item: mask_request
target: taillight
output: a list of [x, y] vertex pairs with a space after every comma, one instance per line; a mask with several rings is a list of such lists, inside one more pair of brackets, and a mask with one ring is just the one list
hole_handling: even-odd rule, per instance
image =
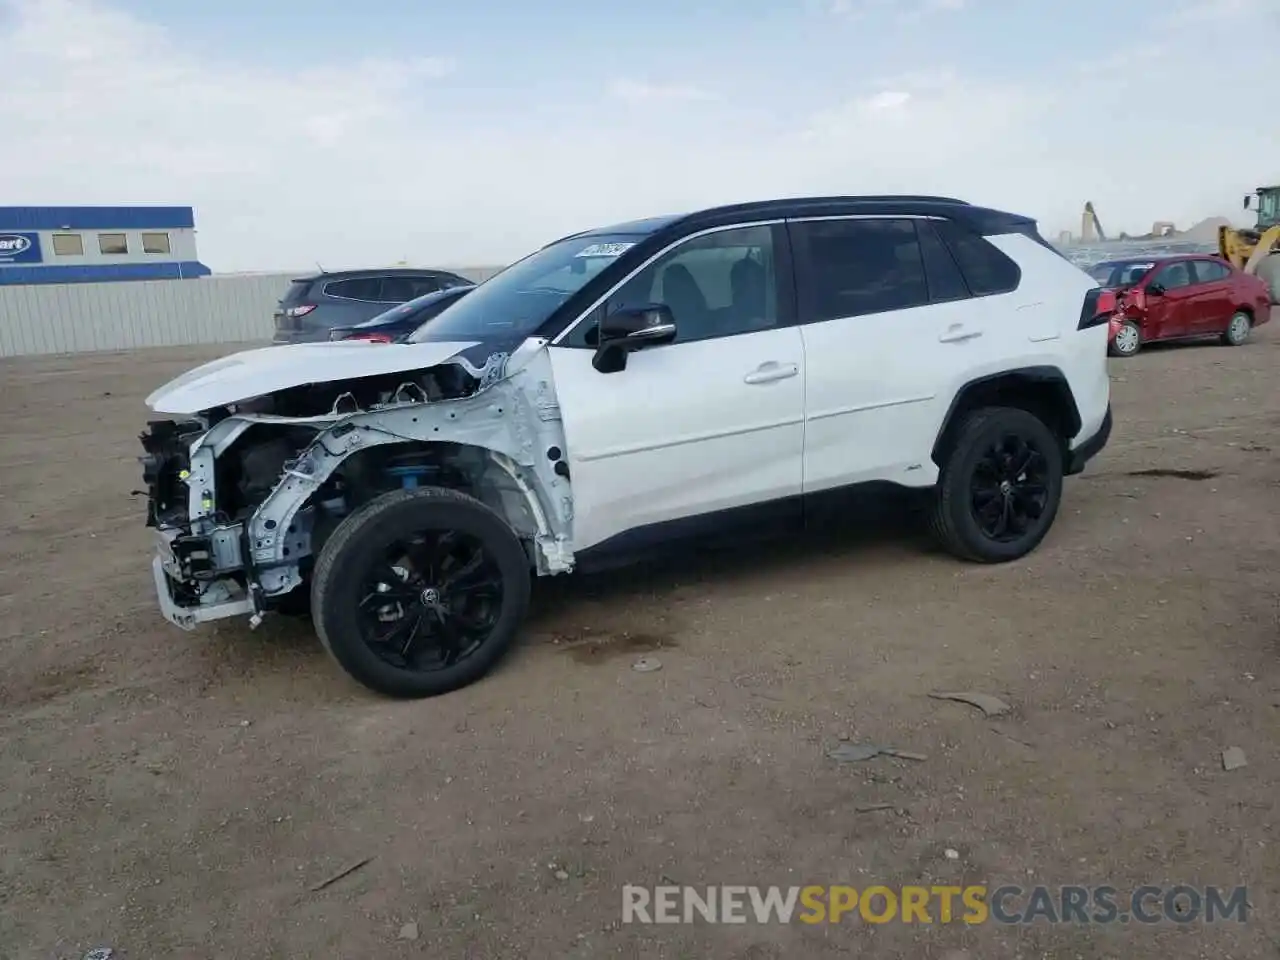
[[380, 333], [359, 333], [348, 335], [342, 339], [349, 341], [355, 340], [382, 343], [390, 343], [394, 342], [392, 337], [386, 334]]
[[300, 318], [305, 316], [316, 309], [316, 305], [310, 304], [305, 304], [287, 308], [284, 312], [285, 316], [292, 319]]
[[1078, 329], [1083, 330], [1108, 323], [1116, 309], [1116, 296], [1114, 292], [1100, 288], [1094, 288], [1086, 292], [1079, 319]]

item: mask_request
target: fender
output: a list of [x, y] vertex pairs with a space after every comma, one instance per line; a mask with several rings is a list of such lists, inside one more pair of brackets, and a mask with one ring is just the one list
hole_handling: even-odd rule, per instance
[[998, 402], [1003, 393], [1028, 388], [1039, 391], [1050, 391], [1063, 414], [1064, 442], [1075, 436], [1082, 427], [1082, 419], [1068, 380], [1060, 368], [1049, 365], [1039, 365], [1011, 369], [973, 379], [965, 383], [955, 394], [942, 421], [931, 452], [931, 460], [941, 467], [940, 457], [957, 412], [971, 406]]
[[540, 576], [570, 571], [574, 565], [571, 536], [573, 501], [570, 479], [555, 472], [555, 464], [544, 454], [549, 448], [566, 446], [547, 353], [543, 350], [525, 369], [465, 399], [386, 407], [346, 416], [326, 426], [288, 468], [245, 526], [246, 562], [266, 595], [284, 594], [302, 583], [297, 561], [310, 554], [310, 524], [301, 511], [312, 496], [350, 455], [370, 447], [408, 442], [445, 443], [482, 450], [496, 466], [510, 477], [534, 525], [535, 565]]

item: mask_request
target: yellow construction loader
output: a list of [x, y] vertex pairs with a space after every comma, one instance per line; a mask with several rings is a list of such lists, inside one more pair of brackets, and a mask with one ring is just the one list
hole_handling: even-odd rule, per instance
[[1280, 303], [1280, 185], [1256, 188], [1254, 194], [1244, 197], [1244, 209], [1254, 209], [1257, 217], [1255, 227], [1251, 229], [1236, 229], [1226, 225], [1219, 228], [1219, 254], [1244, 272], [1255, 274], [1267, 284], [1273, 302]]

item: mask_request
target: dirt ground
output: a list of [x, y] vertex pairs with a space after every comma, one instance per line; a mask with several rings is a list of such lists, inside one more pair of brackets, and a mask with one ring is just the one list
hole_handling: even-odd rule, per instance
[[[1110, 447], [1069, 485], [1055, 530], [1029, 560], [996, 568], [965, 565], [929, 550], [906, 527], [835, 533], [672, 566], [541, 586], [525, 641], [490, 679], [442, 699], [394, 704], [350, 683], [302, 625], [269, 620], [255, 633], [238, 623], [186, 634], [162, 621], [155, 608], [136, 454], [149, 389], [219, 350], [194, 349], [0, 362], [5, 412], [0, 451], [0, 958], [79, 958], [92, 946], [112, 946], [116, 958], [274, 957], [663, 958], [883, 957], [1062, 958], [1274, 957], [1280, 948], [1280, 834], [1277, 829], [1280, 709], [1276, 570], [1280, 565], [1280, 329], [1265, 329], [1241, 350], [1202, 345], [1150, 350], [1113, 366], [1116, 429]], [[1082, 926], [962, 924], [621, 925], [622, 885], [916, 884], [1249, 885], [1248, 923]], [[826, 755], [842, 739], [887, 744], [928, 757], [839, 763]], [[1015, 708], [999, 720], [927, 694], [943, 689], [989, 691]], [[1221, 751], [1242, 748], [1248, 766], [1225, 772]], [[324, 880], [370, 857], [361, 868], [319, 890]], [[657, 657], [661, 670], [633, 670], [641, 656]]]

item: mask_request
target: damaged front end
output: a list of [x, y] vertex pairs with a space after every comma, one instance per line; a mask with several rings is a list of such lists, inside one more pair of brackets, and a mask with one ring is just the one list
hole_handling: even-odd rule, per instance
[[256, 625], [267, 611], [305, 606], [311, 572], [327, 540], [348, 515], [385, 493], [422, 486], [447, 487], [473, 496], [504, 518], [526, 547], [532, 571], [545, 576], [572, 570], [572, 490], [564, 463], [547, 453], [566, 449], [550, 364], [543, 342], [530, 339], [510, 352], [477, 353], [478, 344], [307, 344], [240, 353], [186, 373], [148, 398], [149, 407], [177, 418], [151, 421], [141, 437], [143, 475], [148, 494], [147, 525], [157, 532], [153, 570], [160, 608], [170, 622], [189, 630], [206, 621], [244, 615]]

